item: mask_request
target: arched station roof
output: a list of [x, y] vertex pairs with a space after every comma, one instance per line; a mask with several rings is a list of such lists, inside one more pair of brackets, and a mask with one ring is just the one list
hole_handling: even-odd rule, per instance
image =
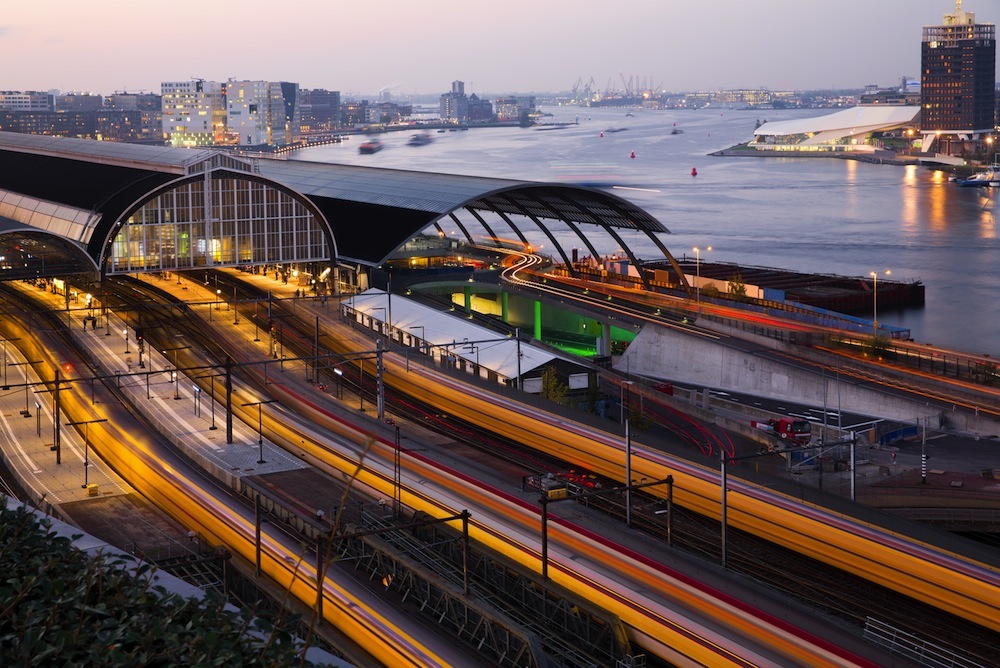
[[[341, 165], [289, 160], [266, 160], [259, 163], [259, 172], [308, 196], [326, 216], [334, 230], [342, 259], [375, 266], [381, 264], [401, 245], [426, 228], [462, 209], [496, 214], [513, 228], [513, 217], [528, 217], [545, 230], [540, 221], [555, 220], [572, 229], [589, 245], [577, 226], [582, 223], [599, 226], [612, 234], [624, 249], [628, 248], [615, 229], [644, 232], [669, 259], [670, 254], [656, 235], [669, 232], [656, 218], [630, 202], [614, 195], [589, 187], [472, 176]], [[550, 236], [555, 247], [560, 245]]]
[[571, 229], [596, 256], [596, 250], [580, 228], [581, 224], [597, 225], [615, 238], [637, 266], [639, 262], [616, 230], [643, 232], [673, 264], [674, 260], [657, 235], [668, 231], [658, 220], [637, 206], [608, 192], [581, 186], [273, 159], [248, 160], [219, 149], [196, 149], [116, 143], [0, 132], [0, 216], [63, 238], [85, 250], [97, 265], [103, 261], [112, 233], [145, 202], [175, 183], [190, 182], [199, 173], [218, 172], [272, 185], [274, 189], [299, 195], [329, 229], [331, 258], [377, 267], [402, 245], [439, 220], [457, 223], [471, 242], [473, 238], [455, 214], [468, 212], [493, 236], [497, 236], [481, 214], [486, 211], [527, 241], [516, 220], [528, 218], [546, 234], [567, 264], [571, 262], [549, 229], [555, 220], [558, 226]]

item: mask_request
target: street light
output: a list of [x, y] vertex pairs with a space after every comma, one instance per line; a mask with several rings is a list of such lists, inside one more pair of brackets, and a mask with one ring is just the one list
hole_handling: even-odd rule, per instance
[[393, 467], [394, 477], [393, 516], [398, 517], [401, 511], [401, 476], [400, 453], [400, 427], [392, 418], [386, 418], [384, 422], [394, 428], [394, 452]]
[[86, 490], [89, 486], [89, 425], [93, 423], [107, 422], [107, 418], [70, 422], [65, 423], [66, 426], [70, 426], [85, 425], [85, 451], [84, 474], [84, 484], [80, 487]]
[[379, 329], [379, 333], [382, 334], [382, 329], [381, 325], [384, 321], [386, 311], [386, 307], [372, 307], [370, 311], [382, 311], [383, 319], [379, 319], [380, 324]]
[[258, 440], [259, 450], [259, 458], [257, 462], [259, 464], [267, 463], [263, 458], [263, 446], [262, 423], [262, 405], [278, 402], [277, 398], [255, 402], [251, 402], [242, 404], [243, 407], [258, 406], [258, 430], [259, 436]]
[[[878, 273], [871, 270], [870, 275], [873, 279], [873, 335], [877, 337], [878, 331], [877, 308], [877, 285]], [[884, 273], [887, 276], [891, 274], [891, 270], [886, 269]]]
[[9, 387], [7, 379], [7, 341], [12, 341], [10, 342], [21, 340], [18, 336], [17, 338], [3, 339], [3, 384], [2, 388], [4, 391], [9, 390]]
[[165, 349], [161, 351], [164, 355], [172, 351], [174, 354], [174, 369], [172, 381], [175, 386], [175, 393], [174, 400], [180, 400], [179, 391], [179, 383], [177, 382], [178, 362], [177, 353], [181, 350], [189, 349], [191, 345], [183, 346]]
[[465, 346], [466, 349], [475, 354], [476, 366], [476, 374], [478, 377], [480, 368], [479, 357], [479, 352], [480, 346], [470, 343]]
[[376, 361], [376, 370], [377, 386], [376, 395], [377, 417], [380, 420], [384, 419], [385, 396], [384, 391], [384, 371], [382, 341], [378, 338], [375, 351], [364, 351], [356, 353], [364, 356], [346, 359], [332, 366], [332, 370], [338, 377], [338, 386], [343, 372], [338, 367], [349, 362], [356, 361], [360, 362], [359, 389], [360, 411], [364, 413], [363, 395], [364, 387], [364, 360], [374, 357]]
[[[216, 403], [214, 395], [214, 380], [217, 374], [212, 373], [205, 376], [200, 376], [195, 379], [210, 378], [211, 386], [210, 390], [211, 412], [211, 425], [208, 430], [216, 430], [217, 428], [215, 421], [215, 405]], [[200, 414], [200, 394], [199, 396], [199, 416]], [[200, 387], [196, 389], [200, 391]]]
[[[25, 407], [21, 414], [25, 417], [32, 417], [28, 407], [28, 395], [29, 381], [27, 368], [25, 368], [24, 373], [25, 403]], [[32, 365], [41, 364], [43, 361], [23, 361], [25, 362], [10, 363], [9, 366], [23, 366], [27, 367]]]
[[421, 330], [421, 334], [420, 338], [421, 342], [417, 349], [421, 352], [423, 352], [423, 343], [426, 339], [425, 332], [425, 326], [421, 325], [416, 326], [412, 326], [407, 328], [411, 330], [419, 329]]
[[626, 423], [627, 415], [625, 406], [626, 394], [626, 386], [630, 386], [628, 397], [630, 400], [631, 390], [631, 386], [634, 385], [634, 381], [622, 381], [620, 387], [620, 421], [624, 426]]
[[[699, 247], [694, 247], [693, 250], [696, 255], [696, 294], [698, 315], [700, 316], [701, 312], [700, 299], [700, 251]], [[714, 250], [711, 246], [707, 246], [705, 250], [708, 251]]]
[[129, 354], [129, 341], [127, 325], [123, 330], [123, 335], [126, 343], [126, 347], [125, 354]]

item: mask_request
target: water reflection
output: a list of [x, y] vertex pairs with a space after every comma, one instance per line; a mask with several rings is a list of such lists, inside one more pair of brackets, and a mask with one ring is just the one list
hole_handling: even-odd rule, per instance
[[[926, 286], [926, 309], [894, 313], [880, 308], [879, 320], [911, 328], [916, 340], [1000, 355], [1000, 299], [1000, 242], [996, 231], [997, 193], [954, 187], [946, 173], [921, 166], [877, 165], [837, 159], [712, 157], [710, 153], [750, 139], [759, 113], [734, 110], [644, 112], [626, 120], [622, 110], [582, 110], [575, 108], [551, 108], [553, 122], [581, 122], [556, 132], [539, 132], [517, 128], [478, 129], [441, 134], [435, 142], [416, 151], [403, 146], [412, 131], [382, 137], [387, 150], [361, 157], [352, 142], [299, 152], [294, 158], [382, 167], [541, 181], [584, 182], [615, 188], [612, 193], [634, 202], [658, 218], [673, 233], [663, 241], [678, 255], [708, 240], [716, 249], [713, 259], [820, 273], [863, 276], [874, 266], [892, 266], [895, 280], [921, 280]], [[585, 228], [600, 253], [614, 253], [618, 245], [608, 234]], [[767, 111], [768, 120], [822, 116], [818, 110]], [[641, 258], [659, 257], [657, 249], [649, 242], [630, 235]], [[568, 249], [580, 243], [572, 232], [558, 233], [552, 231]], [[613, 125], [630, 129], [600, 137], [600, 131]], [[549, 243], [540, 232], [527, 235], [532, 244]], [[685, 133], [670, 135], [675, 121]]]

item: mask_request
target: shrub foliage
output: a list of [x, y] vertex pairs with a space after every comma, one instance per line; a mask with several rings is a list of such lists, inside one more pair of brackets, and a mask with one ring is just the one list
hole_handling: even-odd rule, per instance
[[302, 656], [300, 643], [287, 633], [276, 628], [271, 619], [245, 611], [235, 612], [218, 595], [208, 594], [204, 599], [180, 597], [155, 584], [155, 569], [123, 557], [100, 554], [92, 556], [73, 547], [70, 539], [53, 533], [49, 522], [22, 507], [9, 509], [0, 496], [0, 665], [10, 668], [22, 666], [244, 666], [272, 667], [309, 665]]

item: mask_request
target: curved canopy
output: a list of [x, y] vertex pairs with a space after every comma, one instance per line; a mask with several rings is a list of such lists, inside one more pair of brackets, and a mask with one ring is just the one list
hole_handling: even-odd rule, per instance
[[338, 241], [338, 249], [344, 259], [377, 266], [402, 244], [438, 220], [463, 208], [500, 214], [559, 220], [569, 225], [581, 223], [640, 231], [650, 235], [669, 232], [662, 224], [647, 212], [622, 198], [588, 187], [493, 178], [295, 161], [266, 160], [259, 163], [259, 173], [308, 196], [327, 217]]
[[[471, 243], [472, 236], [457, 216], [467, 212], [487, 230], [489, 237], [497, 237], [486, 218], [490, 216], [512, 230], [527, 245], [518, 220], [527, 218], [546, 235], [568, 266], [572, 262], [549, 228], [554, 224], [571, 230], [595, 256], [595, 247], [579, 227], [582, 223], [601, 227], [636, 264], [640, 263], [616, 230], [636, 231], [646, 235], [671, 263], [675, 263], [657, 234], [669, 232], [658, 220], [631, 202], [597, 189], [581, 186], [272, 159], [249, 160], [220, 149], [193, 149], [116, 143], [0, 132], [0, 214], [27, 226], [57, 234], [86, 250], [98, 267], [104, 262], [109, 238], [143, 202], [149, 202], [168, 185], [186, 183], [199, 174], [239, 174], [295, 196], [321, 217], [340, 259], [376, 267], [409, 240], [444, 218], [458, 225]], [[215, 212], [191, 212], [191, 216], [214, 221]], [[252, 216], [246, 223], [259, 225]]]

